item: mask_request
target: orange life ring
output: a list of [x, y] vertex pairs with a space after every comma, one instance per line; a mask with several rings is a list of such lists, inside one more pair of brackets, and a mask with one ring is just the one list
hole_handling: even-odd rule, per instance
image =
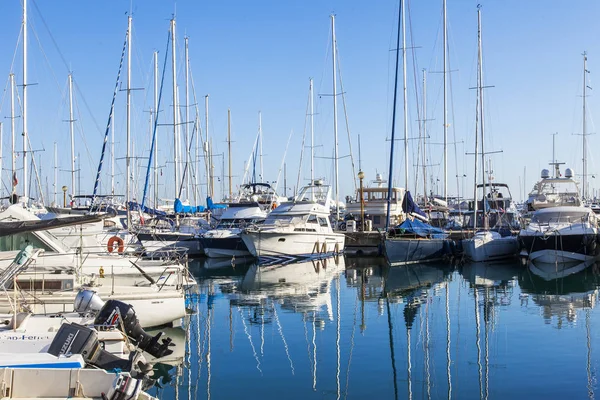
[[124, 250], [124, 240], [117, 236], [113, 236], [108, 240], [107, 247], [108, 252], [110, 253], [114, 252], [114, 251], [116, 247], [118, 254], [123, 254]]
[[277, 209], [277, 203], [273, 202], [271, 208], [273, 211], [276, 207]]

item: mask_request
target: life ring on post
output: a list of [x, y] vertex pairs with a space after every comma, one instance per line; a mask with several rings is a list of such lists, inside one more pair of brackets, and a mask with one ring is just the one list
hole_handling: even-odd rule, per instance
[[108, 252], [110, 253], [114, 252], [114, 251], [116, 247], [118, 254], [123, 254], [124, 250], [124, 243], [123, 239], [117, 236], [113, 236], [108, 240], [107, 247]]

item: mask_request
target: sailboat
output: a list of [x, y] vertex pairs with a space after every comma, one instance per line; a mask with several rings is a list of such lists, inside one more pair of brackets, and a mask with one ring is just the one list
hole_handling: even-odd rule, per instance
[[[465, 256], [469, 259], [476, 262], [497, 260], [516, 257], [519, 247], [517, 236], [512, 236], [510, 230], [504, 235], [499, 231], [490, 230], [487, 221], [487, 217], [491, 208], [488, 203], [493, 202], [496, 207], [492, 207], [498, 212], [511, 206], [509, 198], [509, 204], [505, 204], [502, 196], [495, 195], [494, 186], [490, 183], [485, 182], [485, 171], [482, 171], [483, 183], [481, 186], [477, 185], [478, 158], [477, 153], [478, 141], [476, 128], [475, 151], [475, 171], [474, 175], [475, 183], [475, 199], [474, 203], [473, 224], [474, 237], [462, 241]], [[481, 136], [481, 153], [482, 161], [485, 160], [484, 133], [483, 90], [483, 78], [481, 26], [481, 9], [478, 8], [478, 101], [478, 107]], [[479, 186], [483, 189], [483, 230], [477, 231], [477, 202], [477, 190]], [[500, 203], [500, 207], [497, 207], [498, 203]]]
[[[404, 19], [404, 1], [400, 2], [398, 22], [397, 47], [392, 119], [392, 126], [390, 150], [390, 161], [388, 183], [386, 227], [386, 237], [384, 241], [385, 256], [391, 265], [418, 263], [443, 259], [452, 253], [452, 241], [448, 240], [445, 232], [426, 223], [427, 218], [413, 200], [409, 190], [405, 193], [402, 205], [403, 210], [407, 217], [403, 223], [390, 229], [391, 215], [392, 187], [393, 177], [395, 132], [398, 74], [400, 47], [400, 34], [405, 26]], [[406, 37], [404, 33], [403, 38], [404, 42], [402, 48], [403, 53], [404, 103], [404, 129], [405, 185], [408, 186], [408, 146], [406, 82], [406, 51], [405, 41]]]

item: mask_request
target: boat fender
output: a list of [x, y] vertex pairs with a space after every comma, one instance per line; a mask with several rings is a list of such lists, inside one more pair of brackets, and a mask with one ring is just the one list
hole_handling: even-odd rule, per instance
[[110, 253], [114, 252], [114, 251], [116, 247], [118, 254], [123, 254], [124, 250], [124, 240], [117, 236], [113, 236], [108, 240], [107, 247], [108, 252]]

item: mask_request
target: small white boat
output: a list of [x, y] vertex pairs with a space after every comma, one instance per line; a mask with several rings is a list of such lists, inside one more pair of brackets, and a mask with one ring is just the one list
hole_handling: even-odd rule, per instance
[[477, 262], [499, 260], [516, 257], [519, 249], [519, 244], [517, 236], [503, 236], [499, 233], [494, 231], [484, 230], [486, 231], [478, 231], [472, 238], [462, 240], [463, 251], [465, 255], [469, 260]]

